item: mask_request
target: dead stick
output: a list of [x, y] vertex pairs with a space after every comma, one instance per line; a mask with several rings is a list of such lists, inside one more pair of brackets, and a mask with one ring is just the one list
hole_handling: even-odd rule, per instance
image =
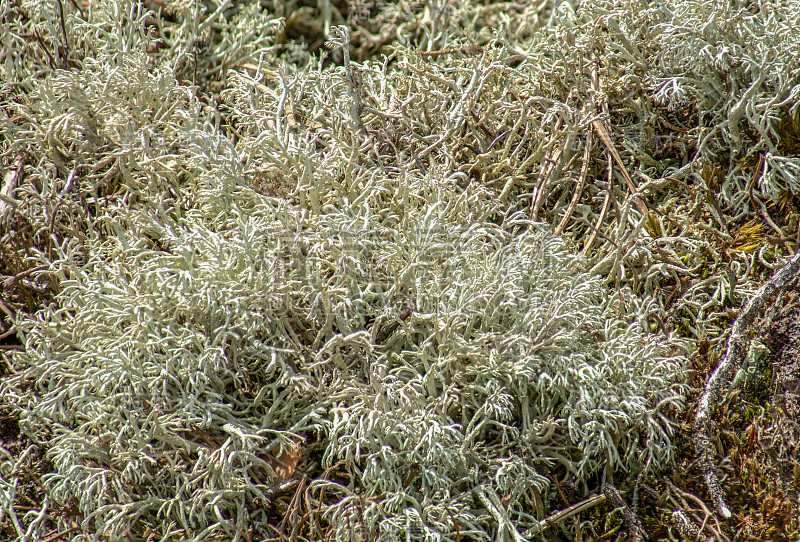
[[413, 312], [412, 308], [407, 308], [398, 315], [399, 320], [396, 319], [381, 328], [376, 336], [376, 343], [380, 344], [387, 340], [399, 326], [401, 321], [405, 321]]
[[592, 124], [599, 136], [619, 167], [620, 171], [626, 182], [627, 187], [630, 193], [636, 200], [637, 207], [645, 217], [648, 213], [647, 205], [642, 196], [638, 194], [636, 185], [629, 175], [607, 131], [600, 120], [594, 120]]
[[523, 537], [530, 538], [543, 531], [550, 526], [562, 521], [583, 511], [594, 507], [606, 501], [606, 495], [593, 495], [588, 498], [565, 509], [557, 512], [538, 522], [538, 525], [531, 528], [523, 533]]
[[[27, 153], [21, 151], [17, 156], [12, 167], [5, 175], [3, 185], [0, 189], [0, 195], [7, 197], [5, 198], [13, 199], [14, 193], [17, 187], [24, 178], [24, 167], [28, 159]], [[0, 221], [4, 221], [11, 212], [12, 205], [0, 198]]]
[[532, 221], [536, 221], [544, 201], [544, 197], [550, 181], [558, 176], [564, 167], [565, 160], [569, 154], [569, 149], [574, 139], [574, 133], [564, 138], [562, 145], [554, 154], [552, 160], [538, 192], [536, 198], [532, 214]]
[[41, 539], [40, 542], [55, 542], [59, 540], [63, 537], [74, 532], [81, 531], [80, 527], [72, 527], [65, 530], [54, 534], [45, 538]]
[[581, 197], [587, 176], [591, 150], [593, 146], [593, 132], [589, 131], [586, 136], [584, 155], [580, 173], [578, 185], [574, 193], [567, 210], [561, 222], [554, 232], [554, 236], [559, 236], [564, 230], [569, 220], [574, 212]]
[[[537, 220], [539, 208], [541, 204], [541, 198], [549, 177], [559, 161], [563, 149], [556, 149], [551, 155], [549, 150], [543, 161], [544, 163], [538, 175], [531, 201], [531, 221], [534, 222]], [[558, 134], [562, 124], [563, 120], [559, 117], [553, 132], [554, 134], [550, 144], [555, 140], [556, 134]]]
[[612, 195], [613, 165], [611, 157], [608, 157], [608, 176], [606, 192], [606, 196], [602, 208], [592, 232], [583, 250], [584, 255], [588, 254], [599, 233], [608, 212], [610, 208]]
[[629, 528], [629, 540], [633, 542], [640, 542], [645, 534], [640, 520], [627, 505], [614, 485], [607, 481], [603, 485], [603, 492], [606, 497], [615, 508], [620, 509], [625, 520]]
[[761, 286], [740, 312], [739, 316], [732, 326], [724, 357], [712, 374], [699, 401], [694, 426], [694, 444], [702, 466], [711, 497], [718, 512], [727, 519], [732, 515], [724, 501], [718, 478], [715, 471], [712, 453], [712, 437], [716, 428], [713, 418], [714, 411], [721, 403], [735, 369], [740, 367], [747, 351], [748, 339], [747, 329], [755, 319], [758, 313], [768, 300], [781, 290], [795, 277], [800, 273], [800, 250], [771, 278]]

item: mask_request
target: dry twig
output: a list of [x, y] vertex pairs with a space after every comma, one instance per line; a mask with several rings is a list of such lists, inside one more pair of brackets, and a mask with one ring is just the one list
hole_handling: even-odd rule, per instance
[[726, 518], [731, 517], [731, 512], [725, 503], [716, 472], [712, 455], [712, 442], [715, 431], [715, 423], [712, 417], [715, 411], [721, 404], [735, 369], [740, 367], [747, 351], [748, 342], [747, 329], [753, 322], [761, 309], [767, 301], [784, 288], [800, 271], [800, 252], [798, 252], [768, 281], [764, 283], [742, 309], [730, 332], [725, 354], [717, 367], [712, 374], [699, 401], [694, 426], [694, 443], [702, 465], [711, 497], [718, 512]]

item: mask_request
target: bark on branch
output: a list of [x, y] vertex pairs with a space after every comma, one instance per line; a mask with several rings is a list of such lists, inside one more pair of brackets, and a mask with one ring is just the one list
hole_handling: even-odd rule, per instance
[[747, 352], [748, 343], [747, 328], [751, 325], [766, 302], [785, 287], [800, 271], [800, 250], [762, 286], [742, 309], [739, 316], [732, 326], [724, 357], [712, 374], [699, 401], [694, 426], [694, 444], [704, 472], [710, 495], [718, 512], [727, 519], [732, 515], [724, 501], [718, 478], [715, 471], [712, 449], [712, 443], [716, 428], [713, 419], [713, 414], [720, 405], [729, 385], [735, 369], [740, 368]]

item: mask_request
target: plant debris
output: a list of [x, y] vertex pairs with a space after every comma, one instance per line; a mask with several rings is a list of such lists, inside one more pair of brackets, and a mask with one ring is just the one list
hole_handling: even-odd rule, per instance
[[[657, 6], [630, 0], [531, 3], [224, 1], [9, 2], [0, 2], [0, 174], [0, 537], [28, 540], [346, 540], [639, 539], [788, 540], [798, 537], [796, 432], [785, 412], [796, 390], [790, 322], [791, 287], [769, 309], [739, 322], [746, 365], [707, 415], [718, 429], [702, 465], [718, 479], [719, 494], [707, 494], [691, 443], [691, 423], [701, 390], [719, 362], [740, 309], [797, 251], [799, 213], [800, 3], [771, 1], [720, 3], [674, 0]], [[778, 327], [763, 343], [748, 340], [767, 323]], [[716, 513], [722, 495], [732, 518]]]

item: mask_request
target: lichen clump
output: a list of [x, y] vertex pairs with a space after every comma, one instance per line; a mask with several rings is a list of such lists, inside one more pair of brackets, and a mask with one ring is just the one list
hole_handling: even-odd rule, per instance
[[[772, 196], [798, 190], [790, 174], [797, 160], [779, 157], [774, 125], [753, 125], [751, 103], [773, 79], [766, 64], [758, 75], [733, 70], [756, 81], [728, 108], [727, 122], [752, 121], [719, 140], [713, 130], [686, 130], [673, 145], [698, 152], [691, 164], [670, 151], [654, 166], [658, 111], [678, 115], [731, 56], [706, 50], [692, 75], [671, 39], [694, 43], [677, 30], [680, 17], [692, 22], [705, 7], [639, 10], [620, 0], [584, 7], [527, 5], [515, 32], [492, 6], [434, 7], [386, 5], [374, 35], [355, 25], [337, 25], [329, 5], [306, 29], [325, 32], [326, 46], [312, 54], [288, 38], [300, 22], [281, 3], [179, 2], [162, 11], [150, 3], [121, 0], [75, 6], [32, 2], [4, 9], [3, 24], [2, 152], [24, 161], [24, 180], [7, 197], [2, 254], [7, 275], [23, 272], [40, 308], [13, 321], [20, 344], [0, 385], [0, 405], [18, 419], [26, 447], [14, 453], [0, 446], [0, 533], [32, 540], [55, 528], [79, 540], [141, 538], [149, 539], [460, 540], [537, 534], [565, 489], [583, 497], [615, 473], [654, 473], [672, 463], [674, 416], [684, 405], [688, 342], [675, 338], [666, 283], [707, 262], [706, 255], [725, 251], [671, 217], [677, 208], [717, 200], [699, 190], [647, 214], [648, 198], [693, 179], [713, 185], [722, 173], [700, 162], [761, 132], [766, 139], [760, 189]], [[619, 147], [638, 160], [641, 194], [603, 183], [600, 168], [609, 163], [587, 137], [607, 100], [617, 104], [613, 119], [638, 118], [638, 132]], [[688, 335], [718, 326], [726, 299], [754, 286], [749, 271], [731, 286], [716, 276], [681, 289], [679, 309], [698, 316]], [[39, 452], [41, 502], [20, 512], [17, 488]], [[730, 154], [730, 180], [718, 186], [721, 204], [744, 201], [735, 190], [749, 164]], [[607, 34], [619, 59], [598, 71]], [[458, 31], [444, 44], [433, 42], [450, 16]], [[356, 61], [350, 50], [355, 39], [377, 55]], [[720, 96], [707, 96], [701, 107], [721, 109]], [[659, 72], [644, 74], [640, 66], [659, 58]], [[789, 93], [763, 107], [789, 108]], [[775, 254], [761, 250], [757, 261], [774, 266]], [[753, 253], [731, 266], [754, 267]]]

